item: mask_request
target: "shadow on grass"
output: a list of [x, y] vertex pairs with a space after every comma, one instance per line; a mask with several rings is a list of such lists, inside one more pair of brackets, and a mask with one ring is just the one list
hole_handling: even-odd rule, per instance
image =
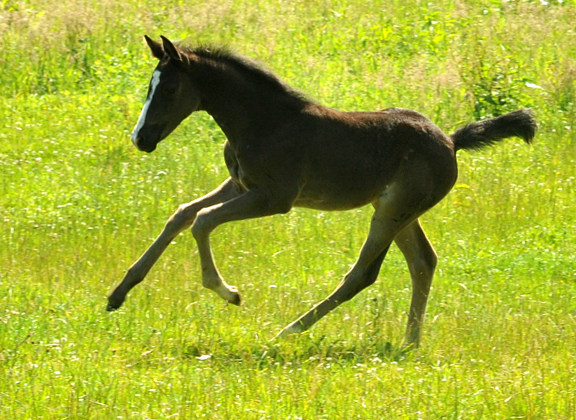
[[260, 369], [267, 369], [272, 367], [299, 366], [322, 366], [327, 364], [350, 365], [398, 362], [402, 362], [412, 360], [414, 352], [410, 349], [394, 345], [390, 342], [368, 341], [362, 341], [358, 343], [352, 343], [344, 341], [325, 342], [323, 337], [315, 339], [306, 335], [296, 337], [281, 341], [263, 344], [251, 343], [234, 343], [223, 340], [217, 343], [206, 344], [199, 342], [187, 345], [184, 350], [184, 357], [189, 360], [202, 361], [211, 361], [216, 365], [222, 364], [228, 366], [233, 363], [251, 364]]

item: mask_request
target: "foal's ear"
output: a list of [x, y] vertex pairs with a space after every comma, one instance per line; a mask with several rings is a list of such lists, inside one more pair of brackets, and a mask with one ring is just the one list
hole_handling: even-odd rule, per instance
[[163, 49], [168, 56], [177, 62], [187, 64], [189, 61], [186, 55], [181, 53], [175, 45], [169, 40], [165, 37], [161, 35], [161, 37], [163, 44]]
[[146, 42], [148, 45], [154, 57], [155, 57], [160, 60], [165, 56], [163, 45], [158, 42], [153, 40], [146, 35], [144, 35]]

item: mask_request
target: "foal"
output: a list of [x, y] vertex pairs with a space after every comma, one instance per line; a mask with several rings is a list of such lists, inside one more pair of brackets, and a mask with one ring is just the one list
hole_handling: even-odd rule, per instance
[[368, 235], [358, 259], [332, 294], [282, 330], [281, 335], [302, 332], [343, 302], [347, 301], [375, 281], [390, 245], [394, 241], [405, 257], [411, 274], [413, 290], [404, 345], [418, 346], [437, 257], [417, 218], [438, 202], [452, 189], [457, 177], [456, 150], [477, 149], [515, 135], [529, 143], [534, 137], [536, 124], [530, 110], [520, 110], [495, 118], [469, 124], [448, 136], [423, 115], [411, 110], [392, 108], [377, 112], [342, 112], [315, 104], [254, 63], [223, 50], [204, 47], [189, 49], [178, 47], [162, 36], [161, 44], [145, 37], [147, 44], [159, 62], [152, 76], [146, 101], [131, 140], [139, 150], [150, 152], [194, 111], [204, 110], [212, 116], [225, 134], [224, 157], [230, 176], [224, 183], [207, 195], [179, 207], [153, 244], [128, 270], [122, 282], [109, 297], [108, 310], [115, 310], [122, 305], [128, 292], [144, 278], [163, 252], [178, 234], [191, 227], [199, 250], [203, 284], [228, 302], [240, 305], [238, 290], [224, 281], [214, 262], [209, 240], [210, 233], [222, 223], [285, 213], [295, 206], [326, 210], [345, 210], [371, 204], [375, 209]]

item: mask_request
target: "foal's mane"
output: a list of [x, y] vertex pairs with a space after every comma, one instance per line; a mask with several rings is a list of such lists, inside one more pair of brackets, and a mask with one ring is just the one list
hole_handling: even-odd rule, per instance
[[274, 93], [279, 94], [286, 95], [301, 106], [313, 102], [312, 100], [303, 93], [293, 88], [279, 78], [274, 74], [259, 63], [241, 56], [235, 53], [227, 47], [223, 46], [216, 46], [208, 44], [203, 44], [193, 47], [179, 46], [180, 49], [189, 54], [193, 54], [203, 59], [212, 60], [225, 65], [229, 66], [257, 85], [260, 89], [265, 88]]

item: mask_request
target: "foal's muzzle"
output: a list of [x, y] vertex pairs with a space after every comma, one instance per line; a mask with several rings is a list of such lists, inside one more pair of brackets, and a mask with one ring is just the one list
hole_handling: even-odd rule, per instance
[[162, 139], [162, 133], [165, 125], [158, 124], [156, 125], [151, 125], [140, 128], [137, 132], [135, 131], [132, 133], [131, 140], [138, 150], [143, 151], [149, 153], [155, 150], [158, 144]]
[[149, 153], [153, 152], [156, 148], [157, 147], [157, 143], [148, 143], [144, 141], [142, 137], [137, 137], [133, 142], [139, 151], [141, 151]]

